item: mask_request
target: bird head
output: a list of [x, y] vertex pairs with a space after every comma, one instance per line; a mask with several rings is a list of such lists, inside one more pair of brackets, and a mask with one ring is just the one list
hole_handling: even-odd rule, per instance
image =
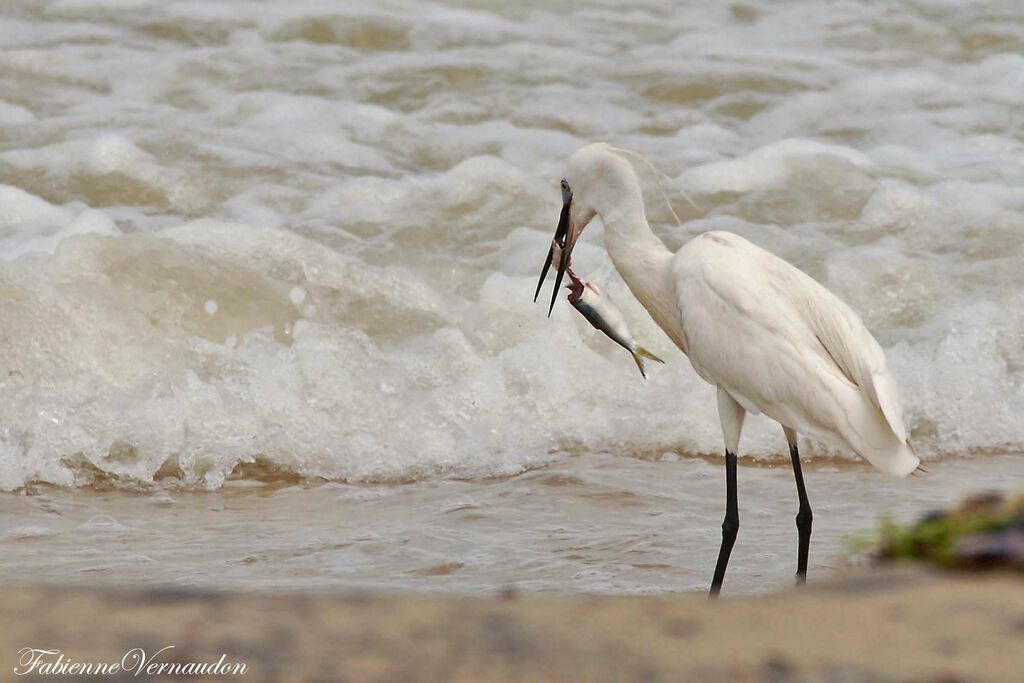
[[569, 158], [565, 176], [561, 181], [562, 206], [557, 227], [535, 293], [535, 301], [554, 258], [558, 256], [558, 268], [555, 287], [549, 309], [550, 314], [558, 294], [563, 277], [570, 264], [572, 252], [578, 239], [595, 215], [605, 215], [620, 208], [624, 202], [631, 198], [640, 196], [639, 181], [630, 163], [618, 153], [616, 149], [604, 143], [595, 143], [580, 149]]

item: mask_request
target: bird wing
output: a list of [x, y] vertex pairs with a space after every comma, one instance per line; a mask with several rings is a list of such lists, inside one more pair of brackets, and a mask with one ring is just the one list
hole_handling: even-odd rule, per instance
[[790, 291], [791, 303], [800, 313], [801, 319], [813, 333], [832, 361], [852, 383], [859, 387], [863, 395], [881, 411], [893, 432], [900, 441], [906, 441], [907, 437], [896, 385], [888, 371], [884, 351], [865, 326], [859, 315], [821, 284], [780, 259], [775, 259], [799, 275], [800, 286]]
[[[681, 249], [674, 264], [677, 302], [691, 360], [701, 377], [728, 390], [746, 409], [757, 408], [782, 422], [794, 408], [792, 397], [801, 396], [803, 404], [811, 404], [805, 384], [815, 373], [824, 372], [834, 380], [853, 386], [880, 411], [892, 432], [902, 443], [907, 438], [895, 384], [887, 370], [883, 350], [852, 309], [812, 278], [790, 264], [730, 232], [710, 232], [697, 237]], [[795, 427], [815, 413], [812, 407], [788, 425]]]

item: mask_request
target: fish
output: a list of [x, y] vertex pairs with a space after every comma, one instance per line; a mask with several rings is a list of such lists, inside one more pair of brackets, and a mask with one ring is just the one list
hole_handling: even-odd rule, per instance
[[664, 364], [664, 361], [637, 343], [631, 332], [621, 311], [594, 283], [573, 276], [567, 287], [570, 291], [568, 300], [594, 328], [602, 332], [612, 340], [630, 352], [643, 378], [646, 379], [645, 358]]

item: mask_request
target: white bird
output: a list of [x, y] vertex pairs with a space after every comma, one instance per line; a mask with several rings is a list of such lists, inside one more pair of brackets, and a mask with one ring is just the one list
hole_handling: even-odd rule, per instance
[[[717, 401], [726, 454], [727, 503], [721, 547], [710, 590], [712, 598], [719, 593], [739, 525], [736, 478], [736, 455], [745, 414], [764, 414], [782, 425], [790, 451], [799, 496], [797, 582], [805, 582], [812, 516], [802, 476], [797, 441], [798, 433], [853, 451], [884, 472], [904, 477], [921, 465], [907, 437], [895, 383], [887, 369], [884, 353], [857, 313], [819, 283], [789, 263], [733, 233], [714, 230], [695, 237], [673, 254], [652, 231], [646, 218], [640, 184], [631, 164], [619, 149], [600, 143], [584, 147], [570, 158], [562, 185], [563, 203], [560, 222], [551, 251], [560, 246], [558, 282], [570, 263], [570, 255], [580, 234], [596, 215], [603, 221], [605, 246], [613, 263], [635, 297], [687, 357], [700, 377], [717, 387]], [[551, 255], [541, 275], [542, 284], [551, 260]]]

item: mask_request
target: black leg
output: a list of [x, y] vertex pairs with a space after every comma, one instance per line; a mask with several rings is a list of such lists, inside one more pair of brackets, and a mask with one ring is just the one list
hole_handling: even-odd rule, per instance
[[719, 595], [729, 559], [738, 531], [739, 526], [737, 492], [737, 454], [726, 451], [726, 472], [727, 494], [726, 514], [722, 526], [722, 543], [710, 591], [709, 598], [715, 598]]
[[813, 515], [806, 493], [796, 439], [790, 440], [790, 452], [797, 486], [799, 501], [799, 510], [795, 520], [798, 529], [799, 541], [797, 579], [797, 584], [803, 584], [806, 580], [808, 557]]

